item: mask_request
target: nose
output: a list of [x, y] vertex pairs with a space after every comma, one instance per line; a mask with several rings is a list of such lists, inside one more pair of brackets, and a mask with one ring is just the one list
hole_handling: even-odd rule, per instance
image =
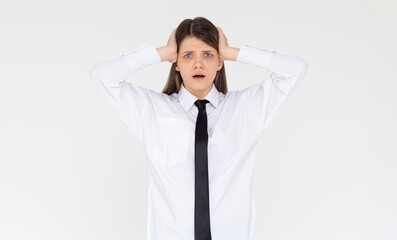
[[199, 67], [203, 68], [202, 67], [203, 65], [201, 59], [199, 59], [195, 61], [194, 66], [195, 69]]

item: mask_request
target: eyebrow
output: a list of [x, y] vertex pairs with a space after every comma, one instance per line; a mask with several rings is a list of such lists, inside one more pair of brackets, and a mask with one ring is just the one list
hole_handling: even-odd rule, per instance
[[[209, 50], [204, 50], [201, 52], [213, 52], [215, 51]], [[185, 51], [182, 53], [189, 53], [194, 52], [196, 51]]]

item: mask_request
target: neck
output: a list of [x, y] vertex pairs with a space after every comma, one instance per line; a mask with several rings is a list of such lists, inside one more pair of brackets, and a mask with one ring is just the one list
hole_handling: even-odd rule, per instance
[[211, 87], [210, 87], [207, 89], [200, 91], [199, 89], [198, 91], [187, 89], [189, 88], [185, 87], [189, 92], [200, 100], [203, 100], [207, 95], [210, 91], [212, 87], [212, 84]]

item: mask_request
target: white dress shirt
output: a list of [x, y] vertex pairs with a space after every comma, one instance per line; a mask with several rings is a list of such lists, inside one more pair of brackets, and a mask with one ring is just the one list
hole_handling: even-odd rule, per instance
[[[147, 152], [149, 173], [147, 237], [151, 240], [194, 240], [194, 210], [195, 190], [194, 159], [195, 125], [198, 110], [194, 103], [197, 99], [183, 85], [178, 93], [167, 95], [130, 82], [126, 82], [126, 78], [132, 73], [144, 67], [162, 62], [155, 47], [147, 41], [145, 44], [130, 51], [97, 63], [90, 71], [91, 78], [104, 96]], [[214, 84], [205, 98], [211, 103], [206, 104], [208, 121], [208, 166], [211, 234], [213, 240], [252, 240], [256, 216], [252, 188], [252, 175], [256, 153], [256, 145], [263, 131], [272, 121], [297, 87], [306, 73], [308, 65], [303, 59], [296, 55], [260, 49], [244, 44], [240, 49], [236, 61], [260, 67], [272, 73], [261, 82], [237, 91], [229, 91], [226, 95], [218, 91]]]

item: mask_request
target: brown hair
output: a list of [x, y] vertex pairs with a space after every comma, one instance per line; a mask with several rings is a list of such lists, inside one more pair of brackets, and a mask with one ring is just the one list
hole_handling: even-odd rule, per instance
[[[179, 47], [182, 41], [187, 37], [195, 37], [201, 40], [210, 46], [217, 50], [219, 55], [219, 47], [218, 49], [219, 39], [218, 30], [215, 25], [205, 18], [203, 17], [197, 17], [193, 19], [186, 19], [182, 21], [179, 25], [176, 30], [175, 37], [177, 45], [177, 52], [179, 52]], [[173, 93], [177, 93], [181, 87], [182, 78], [179, 71], [176, 71], [176, 63], [172, 63], [172, 65], [169, 74], [168, 79], [161, 93], [165, 93], [169, 95]], [[225, 64], [223, 64], [222, 68], [217, 72], [214, 80], [214, 84], [218, 91], [226, 95], [227, 91], [228, 91], [225, 70]]]

